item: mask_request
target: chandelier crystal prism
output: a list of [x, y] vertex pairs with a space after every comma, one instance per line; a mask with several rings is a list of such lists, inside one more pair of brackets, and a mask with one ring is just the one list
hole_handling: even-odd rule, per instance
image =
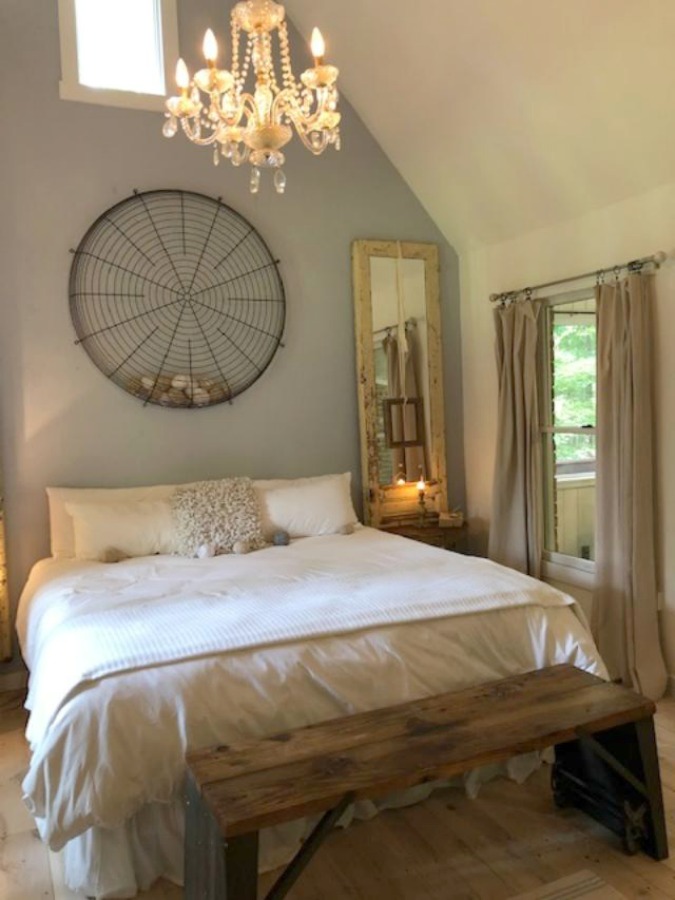
[[[250, 191], [258, 193], [262, 169], [275, 169], [274, 184], [278, 193], [283, 193], [286, 185], [283, 148], [293, 137], [293, 128], [306, 148], [318, 156], [330, 145], [340, 149], [340, 115], [338, 111], [337, 68], [324, 62], [325, 45], [319, 29], [314, 28], [311, 44], [314, 66], [304, 71], [298, 83], [292, 70], [285, 7], [273, 0], [241, 0], [231, 11], [232, 56], [230, 70], [217, 68], [218, 46], [215, 36], [209, 28], [202, 44], [207, 67], [190, 76], [185, 62], [179, 58], [175, 78], [181, 94], [167, 99], [163, 135], [173, 137], [180, 127], [189, 140], [200, 146], [213, 146], [213, 162], [218, 166], [221, 155], [237, 167], [246, 162], [251, 164]], [[277, 31], [280, 62], [278, 78], [273, 53], [273, 36]]]

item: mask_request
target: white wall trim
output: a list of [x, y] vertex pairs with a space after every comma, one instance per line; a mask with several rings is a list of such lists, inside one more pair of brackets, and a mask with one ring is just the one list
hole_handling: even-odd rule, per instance
[[587, 566], [579, 565], [590, 561], [575, 559], [573, 565], [551, 560], [542, 559], [542, 577], [547, 580], [551, 579], [590, 591], [595, 589], [595, 568], [593, 563]]
[[[59, 83], [59, 95], [61, 99], [102, 105], [161, 112], [165, 110], [165, 96], [128, 91], [94, 88], [80, 84], [78, 71], [76, 21], [74, 0], [58, 0], [59, 33], [61, 66], [61, 79]], [[177, 5], [176, 0], [161, 0], [162, 52], [165, 92], [172, 81], [174, 67], [179, 55]]]
[[61, 80], [59, 84], [59, 95], [62, 100], [67, 100], [107, 106], [161, 112], [165, 110], [165, 96], [89, 87], [78, 83]]

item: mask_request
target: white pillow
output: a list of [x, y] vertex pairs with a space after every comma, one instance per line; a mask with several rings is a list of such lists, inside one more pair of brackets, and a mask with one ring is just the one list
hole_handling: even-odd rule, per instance
[[302, 478], [291, 480], [258, 480], [253, 482], [259, 497], [261, 507], [263, 531], [267, 540], [271, 540], [274, 533], [281, 530], [286, 531], [292, 537], [300, 537], [338, 533], [344, 526], [356, 524], [357, 520], [351, 498], [351, 472], [341, 474]]
[[75, 541], [75, 558], [80, 559], [107, 561], [111, 555], [134, 557], [173, 553], [176, 544], [171, 505], [169, 500], [139, 501], [94, 503], [86, 502], [65, 502], [65, 509], [72, 518]]
[[51, 487], [46, 488], [49, 505], [50, 535], [52, 557], [60, 558], [75, 558], [75, 538], [72, 519], [65, 507], [67, 502], [84, 503], [113, 503], [152, 500], [169, 500], [175, 489], [176, 485], [155, 485], [150, 486], [127, 488], [73, 488]]

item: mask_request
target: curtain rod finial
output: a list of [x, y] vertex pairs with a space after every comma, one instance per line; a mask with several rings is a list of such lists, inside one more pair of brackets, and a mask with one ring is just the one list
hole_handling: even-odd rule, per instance
[[656, 264], [660, 265], [665, 262], [668, 257], [667, 253], [663, 251], [658, 251], [653, 255], [653, 259]]

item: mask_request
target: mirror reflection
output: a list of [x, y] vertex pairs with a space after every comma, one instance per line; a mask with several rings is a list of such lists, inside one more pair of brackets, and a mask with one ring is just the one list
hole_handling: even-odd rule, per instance
[[403, 483], [429, 478], [429, 449], [430, 443], [428, 353], [425, 281], [425, 264], [423, 260], [371, 257], [370, 263], [372, 325], [376, 399], [376, 435], [380, 485]]
[[447, 510], [447, 491], [441, 357], [441, 338], [438, 247], [434, 244], [404, 241], [357, 240], [352, 245], [359, 410], [364, 521], [381, 528], [423, 517], [426, 522], [437, 520], [439, 514]]

